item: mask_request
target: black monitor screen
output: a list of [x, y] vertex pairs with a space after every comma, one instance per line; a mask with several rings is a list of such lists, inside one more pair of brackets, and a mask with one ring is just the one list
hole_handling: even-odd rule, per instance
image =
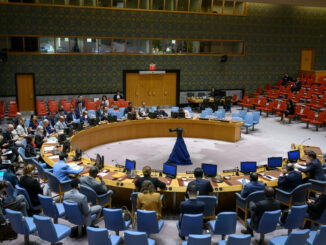
[[210, 164], [202, 163], [201, 167], [202, 167], [204, 174], [209, 177], [212, 177], [216, 176], [217, 172], [217, 165], [215, 164]]
[[125, 166], [126, 170], [134, 170], [136, 167], [136, 161], [134, 161], [126, 159]]
[[300, 159], [300, 150], [296, 150], [294, 151], [289, 151], [288, 154], [288, 160], [291, 161], [298, 161], [296, 160]]
[[170, 176], [171, 177], [175, 177], [177, 173], [177, 166], [173, 164], [167, 163], [166, 162], [163, 166], [163, 173]]
[[96, 167], [100, 168], [101, 162], [101, 157], [98, 153], [96, 156]]
[[256, 172], [257, 166], [257, 162], [241, 162], [241, 170], [239, 171], [244, 172]]
[[269, 168], [282, 167], [282, 157], [272, 157], [268, 158], [268, 166]]

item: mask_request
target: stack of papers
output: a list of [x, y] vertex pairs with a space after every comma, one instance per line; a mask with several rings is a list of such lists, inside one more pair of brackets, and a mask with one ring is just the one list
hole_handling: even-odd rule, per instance
[[44, 152], [49, 152], [54, 150], [56, 148], [53, 146], [45, 146], [44, 148]]
[[52, 155], [54, 156], [48, 156], [49, 159], [58, 159], [58, 156], [56, 155]]
[[103, 177], [107, 175], [108, 173], [101, 172], [103, 173], [98, 173], [99, 176]]
[[306, 167], [307, 166], [303, 166], [297, 163], [295, 163], [295, 168], [300, 168], [305, 169]]
[[48, 138], [46, 143], [57, 143], [57, 138], [53, 137], [49, 138]]
[[84, 169], [80, 167], [76, 164], [74, 163], [68, 165], [73, 169], [76, 170]]

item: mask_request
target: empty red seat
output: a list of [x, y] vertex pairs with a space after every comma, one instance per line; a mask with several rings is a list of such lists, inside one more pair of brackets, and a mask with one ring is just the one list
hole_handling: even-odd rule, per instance
[[309, 121], [309, 123], [308, 124], [307, 122], [307, 127], [309, 127], [309, 124], [310, 123], [316, 126], [316, 131], [318, 131], [319, 126], [320, 126], [324, 123], [326, 116], [326, 111], [322, 111], [324, 112], [320, 112], [317, 117]]
[[231, 101], [233, 104], [237, 102], [237, 94], [233, 94]]
[[5, 116], [5, 112], [4, 101], [0, 101], [0, 118], [4, 118]]
[[260, 109], [261, 113], [262, 111], [265, 112], [266, 112], [266, 116], [268, 117], [269, 113], [272, 113], [274, 104], [273, 102], [270, 102], [267, 107], [263, 108]]
[[312, 96], [310, 102], [305, 104], [305, 105], [310, 106], [316, 105], [317, 101], [317, 97], [316, 96]]
[[303, 105], [296, 105], [295, 109], [295, 113], [292, 115], [288, 115], [285, 117], [289, 118], [289, 122], [290, 124], [293, 118], [294, 120], [301, 111], [302, 107], [302, 106]]
[[313, 105], [311, 105], [311, 107], [319, 110], [321, 109], [325, 106], [326, 100], [326, 99], [322, 98], [318, 101], [319, 102]]
[[316, 112], [311, 110], [307, 113], [309, 114], [306, 116], [308, 117], [302, 118], [301, 119], [302, 122], [306, 122], [307, 125], [306, 126], [307, 129], [309, 126], [309, 122], [314, 119], [315, 115]]
[[282, 84], [282, 80], [278, 80], [276, 84], [276, 85], [273, 86], [273, 88], [278, 89]]
[[244, 103], [243, 105], [245, 108], [246, 106], [249, 112], [249, 109], [253, 106], [255, 99], [256, 98], [249, 98], [249, 99], [248, 103]]
[[89, 110], [96, 110], [96, 103], [94, 102], [89, 101], [84, 103], [86, 103], [86, 109]]
[[8, 117], [15, 117], [18, 110], [17, 108], [17, 104], [15, 103], [10, 103], [8, 107]]
[[268, 83], [267, 82], [266, 87], [267, 88], [263, 89], [263, 92], [267, 92], [271, 90], [272, 88], [270, 83]]
[[287, 108], [286, 101], [282, 101], [279, 106], [279, 107], [275, 109], [277, 115], [282, 115], [283, 114], [283, 110], [284, 112]]
[[259, 96], [262, 90], [261, 87], [257, 87], [256, 92], [251, 94], [253, 95], [251, 96]]

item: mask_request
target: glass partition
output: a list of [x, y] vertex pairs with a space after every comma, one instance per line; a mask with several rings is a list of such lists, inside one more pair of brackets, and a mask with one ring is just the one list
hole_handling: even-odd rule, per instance
[[40, 52], [45, 53], [54, 53], [55, 51], [54, 46], [55, 48], [54, 39], [53, 37], [40, 37]]
[[85, 49], [87, 53], [98, 53], [98, 39], [92, 38], [87, 38], [85, 42]]
[[138, 53], [138, 40], [134, 39], [127, 39], [126, 42], [127, 49], [127, 53]]
[[85, 52], [84, 51], [84, 40], [81, 38], [70, 38], [70, 52], [79, 53]]
[[125, 40], [123, 39], [114, 39], [113, 41], [112, 48], [112, 52], [120, 53], [125, 52]]
[[150, 54], [151, 52], [151, 41], [149, 40], [139, 40], [139, 53], [142, 54]]
[[69, 52], [69, 39], [68, 37], [64, 38], [62, 37], [58, 37], [60, 38], [56, 38], [56, 53], [65, 53]]
[[108, 53], [112, 52], [112, 40], [110, 39], [98, 39], [99, 51], [101, 53]]

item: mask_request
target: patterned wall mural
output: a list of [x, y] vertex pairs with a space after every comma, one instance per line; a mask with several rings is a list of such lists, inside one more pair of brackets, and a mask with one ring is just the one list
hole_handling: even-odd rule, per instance
[[246, 56], [230, 57], [226, 63], [220, 63], [220, 57], [208, 56], [148, 56], [54, 55], [9, 55], [8, 62], [0, 65], [0, 96], [10, 96], [15, 95], [15, 73], [35, 73], [37, 95], [54, 94], [101, 93], [114, 91], [122, 88], [122, 71], [133, 69], [146, 69], [149, 63], [156, 63], [158, 69], [181, 69], [181, 90], [204, 90], [213, 86], [217, 88], [243, 88], [250, 91], [259, 85], [263, 86], [268, 82], [273, 82], [279, 78], [283, 72], [288, 72], [294, 76], [300, 68], [300, 53], [302, 48], [315, 48], [315, 69], [326, 69], [326, 9], [250, 3], [248, 7], [248, 17], [240, 17], [204, 15], [111, 10], [56, 7], [32, 6], [0, 5], [0, 34], [74, 36], [117, 37], [149, 37], [236, 40], [246, 40]]

